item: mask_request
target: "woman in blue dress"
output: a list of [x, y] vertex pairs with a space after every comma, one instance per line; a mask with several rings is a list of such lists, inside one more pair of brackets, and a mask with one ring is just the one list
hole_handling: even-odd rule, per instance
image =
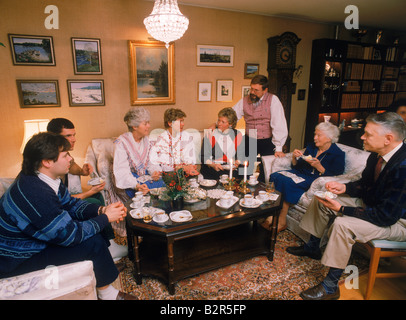
[[[345, 153], [335, 144], [338, 140], [340, 132], [338, 128], [329, 122], [323, 122], [316, 125], [314, 136], [314, 142], [307, 146], [306, 150], [303, 152], [297, 149], [292, 152], [292, 170], [276, 172], [271, 174], [269, 181], [273, 181], [275, 185], [275, 189], [281, 192], [284, 200], [283, 206], [280, 213], [278, 227], [278, 231], [286, 230], [286, 218], [288, 210], [291, 205], [297, 204], [302, 195], [309, 189], [314, 180], [322, 176], [334, 176], [343, 174], [345, 166]], [[272, 217], [268, 217], [262, 225], [268, 229], [272, 221]]]

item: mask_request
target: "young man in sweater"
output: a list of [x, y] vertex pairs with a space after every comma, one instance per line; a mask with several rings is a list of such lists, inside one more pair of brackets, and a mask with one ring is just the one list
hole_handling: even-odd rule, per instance
[[13, 276], [45, 268], [49, 265], [61, 265], [86, 260], [92, 260], [94, 269], [98, 296], [101, 300], [120, 299], [133, 299], [136, 298], [119, 291], [110, 285], [118, 277], [118, 271], [114, 263], [105, 241], [99, 233], [110, 223], [122, 220], [126, 215], [126, 209], [122, 203], [115, 203], [105, 207], [89, 203], [71, 196], [59, 177], [65, 174], [69, 171], [71, 160], [69, 155], [70, 143], [63, 136], [45, 132], [33, 136], [26, 145], [23, 154], [22, 170], [12, 185], [0, 200], [0, 278]]
[[[325, 189], [340, 196], [335, 200], [328, 198], [322, 199], [315, 197], [312, 201], [300, 223], [300, 227], [311, 234], [310, 240], [304, 246], [287, 248], [287, 252], [299, 256], [306, 256], [316, 259], [321, 259], [321, 263], [330, 268], [326, 278], [319, 284], [302, 292], [301, 297], [307, 300], [325, 300], [338, 299], [340, 295], [338, 284], [339, 279], [347, 265], [350, 257], [353, 244], [357, 241], [364, 243], [374, 239], [382, 239], [394, 241], [406, 241], [406, 146], [403, 142], [406, 136], [406, 124], [400, 116], [392, 112], [379, 113], [368, 116], [364, 134], [362, 138], [365, 150], [372, 152], [368, 159], [360, 180], [344, 184], [336, 182], [328, 182]], [[319, 249], [320, 240], [329, 224], [330, 217], [335, 219], [329, 230], [329, 240], [323, 255]]]

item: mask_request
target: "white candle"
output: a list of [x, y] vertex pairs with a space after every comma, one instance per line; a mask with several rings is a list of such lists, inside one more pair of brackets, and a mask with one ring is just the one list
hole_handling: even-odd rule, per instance
[[233, 164], [233, 160], [231, 159], [230, 159], [230, 169], [229, 178], [231, 181], [232, 177]]
[[247, 161], [245, 161], [244, 164], [244, 184], [246, 182], [247, 174]]

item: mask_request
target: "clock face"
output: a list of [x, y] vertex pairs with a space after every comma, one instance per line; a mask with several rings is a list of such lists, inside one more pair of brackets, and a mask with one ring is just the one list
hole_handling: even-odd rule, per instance
[[283, 63], [289, 63], [292, 57], [292, 53], [290, 49], [286, 47], [285, 47], [281, 49], [280, 54], [280, 58]]
[[285, 41], [282, 42], [280, 46], [280, 51], [279, 57], [282, 64], [291, 64], [293, 61], [293, 47], [291, 43], [291, 42], [285, 40]]

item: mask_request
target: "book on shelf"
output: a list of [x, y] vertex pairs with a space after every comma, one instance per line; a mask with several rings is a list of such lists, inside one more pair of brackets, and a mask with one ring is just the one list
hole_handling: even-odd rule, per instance
[[389, 106], [393, 102], [394, 98], [394, 93], [382, 93], [379, 95], [378, 104], [378, 108], [385, 108]]
[[343, 94], [342, 96], [341, 105], [341, 109], [350, 109], [357, 108], [359, 107], [360, 95], [361, 94]]

